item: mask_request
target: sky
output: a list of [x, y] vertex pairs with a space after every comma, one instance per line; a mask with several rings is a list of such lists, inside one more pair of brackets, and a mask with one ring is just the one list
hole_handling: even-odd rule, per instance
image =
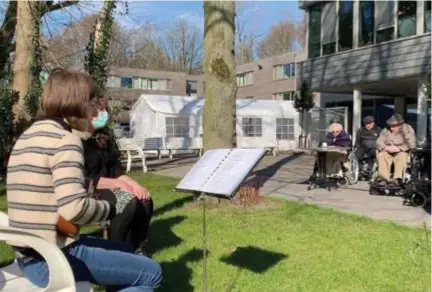
[[[134, 1], [128, 0], [129, 13], [125, 15], [125, 4], [119, 4], [116, 20], [120, 22], [125, 28], [137, 28], [145, 24], [150, 22], [162, 27], [170, 24], [179, 18], [184, 18], [188, 20], [190, 24], [194, 25], [203, 30], [203, 1]], [[298, 1], [238, 1], [235, 3], [241, 7], [241, 17], [247, 21], [247, 29], [258, 34], [265, 34], [272, 25], [276, 24], [281, 20], [289, 18], [299, 22], [302, 18], [303, 14], [302, 10], [298, 9]], [[70, 8], [66, 11], [52, 13], [46, 21], [52, 30], [60, 30], [62, 25], [72, 20], [76, 20], [84, 14], [97, 13], [102, 5], [101, 1], [87, 1], [79, 7]]]

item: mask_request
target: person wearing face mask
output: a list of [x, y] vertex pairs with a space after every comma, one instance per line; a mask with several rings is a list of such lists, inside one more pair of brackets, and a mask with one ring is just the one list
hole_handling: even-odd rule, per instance
[[115, 141], [112, 137], [112, 131], [107, 126], [109, 123], [109, 112], [105, 98], [100, 98], [97, 105], [98, 112], [97, 117], [93, 119], [92, 124], [94, 131], [91, 137], [84, 142], [85, 170], [85, 176], [95, 182], [99, 197], [116, 205], [117, 214], [111, 221], [109, 232], [109, 238], [113, 240], [124, 241], [132, 245], [138, 254], [148, 254], [146, 247], [148, 230], [153, 212], [153, 201], [148, 190], [144, 188], [131, 178], [125, 175], [120, 160], [120, 153], [117, 148]]
[[[37, 236], [59, 247], [71, 267], [76, 282], [85, 281], [123, 291], [152, 291], [161, 284], [162, 274], [160, 264], [142, 255], [136, 255], [130, 246], [122, 242], [62, 232], [59, 222], [67, 222], [79, 227], [84, 225], [110, 220], [117, 213], [115, 204], [105, 200], [97, 200], [88, 194], [85, 186], [83, 146], [79, 137], [73, 133], [87, 131], [90, 120], [94, 113], [95, 88], [92, 78], [88, 74], [62, 69], [53, 69], [44, 88], [41, 100], [41, 108], [44, 116], [33, 124], [19, 137], [14, 146], [8, 163], [7, 178], [7, 195], [9, 226]], [[50, 273], [47, 262], [39, 253], [30, 247], [13, 241], [17, 263], [24, 276], [37, 287], [47, 287], [50, 281]]]

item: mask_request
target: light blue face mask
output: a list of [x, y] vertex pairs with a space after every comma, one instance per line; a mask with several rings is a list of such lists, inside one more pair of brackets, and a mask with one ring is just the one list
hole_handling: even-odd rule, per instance
[[99, 129], [103, 128], [107, 125], [109, 118], [108, 112], [106, 111], [102, 111], [100, 112], [99, 112], [98, 116], [94, 121], [93, 119], [92, 123], [95, 129]]

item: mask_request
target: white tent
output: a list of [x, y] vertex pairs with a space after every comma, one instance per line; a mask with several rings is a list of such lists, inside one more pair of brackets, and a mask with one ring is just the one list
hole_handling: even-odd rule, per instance
[[[161, 137], [199, 137], [202, 133], [202, 114], [205, 100], [201, 97], [173, 96], [149, 95], [142, 95], [130, 111], [131, 122], [130, 122], [132, 134], [138, 138]], [[298, 145], [297, 141], [300, 134], [300, 128], [298, 118], [298, 114], [294, 108], [292, 102], [288, 101], [257, 100], [251, 99], [239, 99], [237, 102], [237, 125], [236, 129], [238, 137], [253, 137], [254, 139], [267, 138], [274, 138], [279, 149], [293, 149]]]

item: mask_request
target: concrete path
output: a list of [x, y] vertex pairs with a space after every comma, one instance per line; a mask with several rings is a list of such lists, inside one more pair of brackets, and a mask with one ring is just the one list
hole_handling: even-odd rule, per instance
[[[402, 224], [414, 226], [422, 226], [425, 224], [429, 229], [431, 225], [431, 216], [421, 208], [416, 208], [408, 206], [403, 206], [401, 197], [377, 196], [370, 196], [368, 190], [368, 185], [365, 181], [346, 188], [341, 188], [330, 192], [324, 189], [315, 189], [308, 192], [306, 181], [312, 172], [314, 157], [304, 154], [287, 154], [274, 157], [268, 156], [263, 159], [254, 172], [264, 179], [264, 183], [259, 193], [264, 196], [270, 196], [284, 198], [290, 200], [308, 203], [336, 209], [344, 212], [357, 214], [366, 216], [380, 220], [391, 220]], [[183, 158], [166, 159], [151, 161], [148, 164], [150, 170], [157, 174], [180, 178], [183, 177], [196, 161], [196, 157], [191, 156]]]

